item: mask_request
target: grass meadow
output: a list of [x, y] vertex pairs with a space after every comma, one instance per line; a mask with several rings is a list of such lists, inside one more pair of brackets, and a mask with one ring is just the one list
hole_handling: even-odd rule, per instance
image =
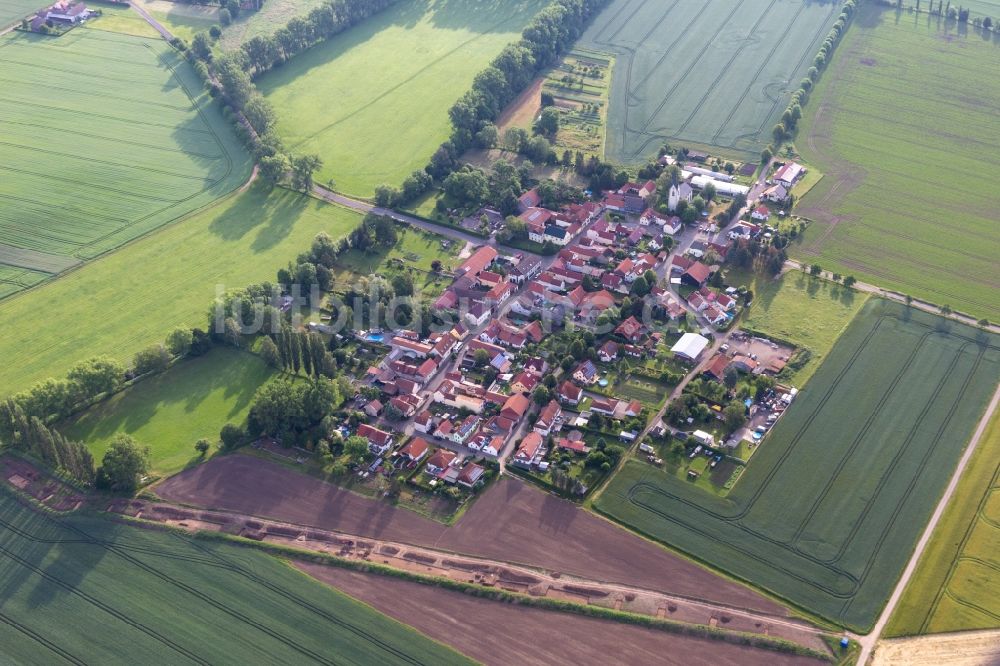
[[98, 256], [205, 205], [238, 187], [248, 177], [251, 162], [188, 64], [161, 40], [152, 40], [82, 27], [57, 38], [15, 32], [0, 38], [0, 75], [5, 91], [0, 101], [0, 122], [5, 128], [0, 143], [4, 158], [0, 164], [0, 265], [53, 274]]
[[56, 516], [31, 510], [5, 491], [0, 491], [0, 586], [4, 592], [0, 640], [6, 660], [16, 663], [113, 663], [123, 661], [153, 664], [210, 663], [302, 663], [306, 661], [345, 664], [467, 664], [465, 657], [339, 592], [319, 584], [278, 559], [257, 551], [162, 530], [146, 530], [94, 516]]
[[158, 476], [167, 476], [202, 460], [194, 450], [194, 443], [203, 437], [217, 443], [220, 429], [227, 422], [240, 423], [244, 420], [254, 394], [274, 373], [258, 356], [228, 348], [217, 347], [204, 356], [185, 360], [173, 366], [165, 373], [142, 381], [59, 426], [59, 430], [69, 438], [84, 442], [97, 460], [101, 459], [113, 438], [119, 434], [128, 434], [151, 449], [151, 471]]
[[787, 378], [793, 385], [801, 387], [811, 378], [837, 340], [867, 300], [867, 295], [797, 272], [789, 272], [777, 280], [758, 275], [743, 275], [735, 276], [731, 270], [727, 280], [739, 284], [746, 284], [755, 296], [752, 305], [742, 316], [741, 326], [792, 343], [798, 348], [808, 349], [811, 355], [810, 360], [799, 370], [789, 373]]
[[90, 2], [88, 6], [95, 9], [101, 9], [102, 15], [98, 18], [89, 20], [86, 24], [86, 29], [118, 33], [140, 37], [147, 37], [153, 39], [160, 39], [160, 34], [147, 21], [129, 6], [102, 2]]
[[315, 235], [324, 230], [337, 239], [346, 234], [360, 222], [359, 214], [281, 188], [269, 191], [257, 185], [179, 223], [164, 228], [151, 235], [77, 269], [59, 279], [0, 302], [0, 321], [18, 323], [7, 327], [0, 339], [0, 355], [6, 360], [0, 369], [0, 394], [14, 393], [41, 379], [63, 375], [74, 363], [95, 355], [108, 354], [126, 361], [142, 347], [161, 341], [176, 326], [206, 325], [208, 309], [215, 297], [217, 285], [230, 288], [275, 278], [276, 271], [308, 248]]
[[1000, 627], [1000, 481], [1000, 417], [996, 414], [985, 432], [939, 525], [886, 629], [886, 636], [900, 636], [994, 628]]
[[475, 75], [508, 43], [515, 40], [529, 20], [545, 5], [544, 0], [416, 0], [401, 2], [336, 37], [314, 47], [261, 77], [257, 86], [277, 111], [278, 131], [289, 149], [296, 153], [317, 153], [325, 161], [316, 181], [333, 181], [336, 189], [357, 196], [371, 196], [380, 183], [399, 184], [410, 173], [423, 167], [450, 132], [449, 108], [469, 87]]
[[869, 2], [862, 7], [811, 100], [796, 145], [808, 163], [817, 165], [826, 175], [798, 204], [797, 212], [814, 220], [792, 254], [810, 263], [935, 303], [993, 320], [1000, 318], [1000, 276], [996, 248], [1000, 246], [1000, 227], [996, 223], [1000, 194], [987, 157], [1000, 151], [1000, 136], [994, 131], [1000, 80], [982, 74], [1000, 67], [1000, 39], [923, 14], [896, 13]]
[[241, 12], [240, 16], [224, 29], [219, 42], [222, 49], [228, 51], [238, 48], [244, 43], [256, 36], [273, 34], [277, 29], [285, 26], [294, 17], [307, 15], [311, 10], [324, 4], [326, 0], [267, 0], [259, 11]]
[[595, 20], [577, 43], [578, 48], [615, 54], [616, 60], [611, 86], [605, 154], [608, 160], [628, 164], [641, 162], [654, 155], [663, 143], [679, 144], [745, 159], [757, 157], [761, 148], [770, 142], [772, 128], [780, 117], [796, 84], [805, 74], [840, 9], [840, 3], [805, 3], [792, 0], [747, 0], [737, 3], [713, 3], [708, 0], [614, 0]]
[[643, 463], [629, 461], [594, 504], [601, 512], [643, 533], [780, 596], [806, 610], [861, 632], [873, 625], [995, 387], [1000, 368], [1000, 338], [880, 299], [870, 299], [791, 407], [763, 441], [737, 485], [726, 498], [718, 498], [681, 479]]

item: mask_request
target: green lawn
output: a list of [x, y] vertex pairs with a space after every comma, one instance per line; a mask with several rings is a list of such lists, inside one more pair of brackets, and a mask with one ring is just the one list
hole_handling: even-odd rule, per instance
[[741, 325], [809, 350], [811, 358], [802, 369], [788, 374], [788, 380], [796, 386], [803, 386], [817, 369], [837, 340], [867, 300], [867, 295], [793, 271], [776, 280], [756, 275], [733, 274], [730, 280], [735, 284], [745, 284], [755, 293], [752, 305], [743, 315]]
[[399, 184], [410, 173], [423, 167], [450, 131], [449, 108], [470, 86], [474, 76], [507, 44], [516, 39], [524, 26], [544, 4], [544, 0], [413, 0], [401, 2], [336, 37], [314, 47], [262, 77], [257, 86], [276, 109], [279, 134], [294, 153], [315, 152], [325, 161], [317, 180], [324, 183], [332, 179], [337, 190], [360, 196], [371, 196], [378, 183]]
[[635, 460], [626, 464], [595, 503], [600, 511], [629, 526], [845, 627], [865, 631], [873, 624], [907, 560], [1000, 376], [1000, 338], [880, 299], [870, 299], [807, 385], [760, 446], [739, 482], [724, 500], [667, 473]]
[[245, 418], [255, 391], [275, 373], [256, 356], [229, 348], [215, 348], [207, 355], [178, 363], [162, 374], [145, 380], [90, 409], [58, 429], [69, 438], [84, 442], [99, 462], [113, 437], [122, 433], [129, 434], [141, 444], [151, 447], [152, 472], [165, 477], [201, 460], [192, 447], [202, 437], [217, 443], [219, 430], [227, 422], [241, 423]]
[[[189, 65], [166, 42], [82, 27], [57, 38], [15, 32], [0, 38], [0, 78], [4, 83], [4, 94], [0, 100], [0, 122], [5, 126], [0, 145], [4, 158], [0, 166], [0, 264], [54, 274], [98, 256], [212, 202], [241, 185], [250, 173], [251, 161]], [[118, 8], [109, 8], [109, 17], [94, 20], [95, 28], [124, 20]]]
[[472, 663], [452, 650], [326, 586], [320, 585], [276, 558], [254, 550], [164, 531], [144, 530], [95, 516], [56, 517], [33, 511], [0, 490], [0, 586], [4, 591], [0, 638], [5, 660], [11, 663], [134, 663], [157, 664], [219, 663], [454, 664]]
[[208, 308], [215, 297], [217, 288], [237, 288], [256, 281], [275, 280], [276, 271], [307, 249], [316, 233], [325, 231], [335, 238], [345, 235], [360, 222], [359, 214], [282, 189], [267, 191], [256, 186], [178, 224], [172, 225], [38, 288], [0, 302], [0, 321], [18, 323], [4, 328], [0, 341], [0, 354], [6, 361], [0, 369], [0, 395], [16, 392], [43, 378], [61, 376], [76, 362], [103, 353], [127, 361], [138, 349], [162, 340], [173, 328], [183, 325], [205, 325]]
[[141, 37], [146, 37], [159, 40], [161, 34], [129, 6], [100, 2], [92, 2], [87, 5], [94, 9], [100, 9], [102, 13], [101, 17], [87, 21], [86, 28], [88, 29], [119, 33]]
[[654, 156], [663, 143], [702, 148], [711, 152], [756, 159], [761, 148], [771, 141], [771, 130], [785, 108], [796, 83], [805, 75], [818, 49], [840, 11], [840, 2], [806, 3], [790, 0], [748, 0], [738, 3], [716, 3], [705, 0], [613, 0], [594, 21], [576, 44], [578, 48], [614, 54], [616, 58], [610, 89], [605, 152], [609, 160], [633, 165]]
[[967, 31], [923, 14], [897, 14], [872, 2], [863, 5], [808, 106], [796, 145], [808, 163], [817, 165], [826, 175], [798, 204], [797, 213], [815, 220], [807, 229], [803, 243], [792, 247], [792, 256], [865, 281], [991, 320], [1000, 319], [1000, 279], [996, 249], [1000, 244], [1000, 227], [996, 223], [1000, 197], [993, 172], [984, 164], [983, 157], [1000, 151], [1000, 134], [985, 129], [994, 127], [996, 99], [1000, 99], [1000, 78], [981, 75], [1000, 66], [1000, 54], [995, 37], [985, 39], [970, 26]]
[[994, 416], [978, 447], [901, 600], [886, 629], [887, 637], [993, 628], [1000, 627], [1000, 530], [1000, 452], [1000, 416]]

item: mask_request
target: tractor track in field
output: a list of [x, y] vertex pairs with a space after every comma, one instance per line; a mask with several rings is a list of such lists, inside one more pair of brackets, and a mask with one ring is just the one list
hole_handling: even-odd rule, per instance
[[[742, 511], [728, 516], [703, 507], [695, 502], [667, 491], [652, 483], [640, 481], [630, 488], [623, 497], [631, 504], [703, 537], [724, 543], [747, 558], [752, 559], [830, 595], [844, 600], [844, 613], [851, 606], [861, 585], [869, 576], [879, 553], [883, 550], [888, 534], [895, 524], [901, 509], [926, 471], [933, 448], [928, 448], [921, 457], [918, 467], [897, 501], [895, 510], [882, 531], [863, 570], [857, 575], [831, 565], [841, 559], [887, 483], [894, 464], [899, 461], [918, 433], [927, 410], [938, 400], [955, 367], [973, 344], [979, 351], [952, 402], [952, 409], [936, 430], [938, 438], [947, 430], [955, 407], [964, 400], [967, 389], [978, 371], [987, 350], [1000, 350], [996, 345], [987, 345], [963, 335], [955, 335], [966, 342], [955, 350], [946, 370], [930, 395], [920, 416], [912, 426], [900, 448], [893, 457], [893, 462], [881, 476], [873, 493], [836, 555], [828, 559], [819, 559], [793, 545], [822, 503], [845, 464], [875, 420], [872, 415], [868, 418], [862, 431], [854, 440], [851, 451], [846, 454], [790, 540], [785, 543], [742, 524], [742, 517], [747, 515], [788, 456], [784, 456], [770, 469], [762, 484], [757, 487]], [[640, 496], [645, 493], [666, 498], [712, 518], [739, 525], [740, 531], [785, 550], [792, 550], [797, 556], [820, 566], [835, 575], [853, 582], [853, 591], [846, 593], [802, 576], [781, 563], [774, 562], [708, 529], [701, 528], [697, 522], [680, 518], [673, 512], [643, 501]], [[860, 356], [882, 323], [890, 315], [883, 315], [870, 330], [821, 399], [819, 406], [815, 408], [793, 438], [788, 450], [793, 448]], [[922, 336], [884, 393], [873, 414], [881, 410], [934, 330], [928, 325], [918, 322], [920, 326], [928, 329]]]

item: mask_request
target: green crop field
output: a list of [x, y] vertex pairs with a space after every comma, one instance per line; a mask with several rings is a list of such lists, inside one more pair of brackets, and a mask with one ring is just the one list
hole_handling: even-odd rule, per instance
[[0, 166], [0, 262], [9, 266], [54, 274], [104, 253], [207, 204], [239, 186], [249, 175], [250, 161], [188, 64], [163, 42], [98, 30], [78, 29], [58, 38], [15, 33], [0, 38], [0, 78], [5, 92], [0, 99], [0, 122], [5, 127], [0, 142], [4, 157]]
[[1000, 192], [983, 157], [1000, 151], [1000, 134], [987, 130], [996, 124], [995, 103], [1000, 97], [1000, 79], [981, 75], [1000, 66], [998, 41], [921, 14], [897, 14], [872, 3], [864, 4], [812, 98], [796, 146], [809, 163], [817, 165], [826, 175], [799, 203], [797, 212], [813, 219], [801, 245], [792, 246], [792, 254], [830, 270], [854, 274], [858, 279], [992, 320], [1000, 319], [1000, 277], [996, 249], [1000, 244], [1000, 227], [996, 223]]
[[34, 0], [5, 0], [0, 6], [0, 28], [2, 28], [20, 22], [20, 20], [32, 14], [37, 10], [47, 5], [44, 1]]
[[886, 629], [887, 637], [993, 628], [1000, 626], [1000, 498], [1000, 413], [993, 418], [969, 464], [960, 484], [919, 563], [918, 567]]
[[380, 183], [398, 185], [409, 173], [422, 168], [450, 132], [449, 108], [469, 88], [475, 75], [496, 56], [505, 45], [518, 38], [521, 30], [544, 4], [544, 0], [409, 0], [395, 5], [342, 34], [312, 48], [260, 78], [257, 86], [276, 109], [279, 133], [293, 153], [317, 153], [325, 161], [316, 181], [334, 180], [336, 190], [360, 196], [371, 196]]
[[276, 271], [308, 248], [315, 234], [325, 231], [335, 238], [343, 237], [361, 221], [359, 214], [286, 190], [254, 187], [184, 221], [170, 226], [80, 268], [58, 280], [0, 302], [0, 321], [18, 323], [4, 328], [0, 341], [0, 354], [6, 361], [0, 368], [0, 395], [16, 392], [43, 378], [62, 376], [76, 362], [101, 353], [125, 360], [144, 346], [161, 341], [173, 328], [183, 325], [205, 325], [209, 306], [215, 297], [218, 284], [225, 288], [242, 287], [249, 283], [275, 279]]
[[170, 532], [145, 530], [93, 516], [55, 517], [28, 509], [5, 491], [0, 491], [0, 584], [4, 591], [0, 620], [0, 638], [6, 663], [121, 663], [171, 664], [204, 663], [449, 664], [471, 663], [466, 658], [335, 590], [322, 586], [275, 558], [256, 551]]
[[260, 35], [268, 35], [285, 26], [294, 17], [307, 15], [311, 10], [324, 4], [326, 0], [267, 0], [259, 11], [243, 11], [237, 19], [224, 29], [220, 42], [221, 47], [225, 50], [232, 50], [237, 48], [254, 37]]
[[162, 374], [145, 380], [90, 409], [58, 429], [69, 438], [84, 442], [97, 460], [101, 459], [112, 438], [121, 433], [128, 434], [151, 449], [151, 471], [158, 475], [169, 475], [201, 459], [192, 446], [203, 437], [216, 443], [221, 427], [228, 422], [241, 423], [245, 418], [255, 391], [273, 375], [274, 371], [255, 355], [226, 348], [216, 348], [205, 356], [182, 361]]
[[741, 326], [794, 344], [797, 348], [809, 350], [810, 358], [801, 369], [791, 372], [786, 370], [787, 380], [796, 386], [802, 387], [812, 376], [841, 334], [867, 300], [868, 295], [799, 273], [789, 273], [777, 280], [755, 275], [736, 279], [735, 283], [746, 284], [753, 292], [754, 298], [751, 306], [741, 319]]
[[739, 483], [724, 500], [666, 473], [634, 460], [623, 467], [596, 503], [596, 508], [626, 525], [778, 595], [807, 610], [859, 631], [871, 626], [887, 598], [1000, 377], [1000, 338], [882, 299], [870, 299], [805, 388], [762, 443]]
[[612, 53], [617, 57], [611, 84], [605, 157], [623, 163], [638, 163], [655, 154], [664, 142], [701, 148], [726, 155], [756, 159], [760, 149], [771, 141], [771, 132], [841, 9], [839, 2], [812, 3], [789, 0], [740, 0], [734, 3], [705, 0], [614, 0], [594, 21], [576, 45], [581, 48]]

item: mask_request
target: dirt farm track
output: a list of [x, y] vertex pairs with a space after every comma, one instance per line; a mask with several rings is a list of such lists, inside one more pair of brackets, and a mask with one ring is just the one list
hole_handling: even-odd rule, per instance
[[[316, 578], [437, 640], [446, 643], [470, 657], [487, 665], [516, 663], [526, 666], [572, 666], [596, 661], [594, 655], [606, 654], [613, 645], [614, 662], [632, 664], [649, 663], [694, 666], [725, 664], [776, 666], [823, 663], [808, 658], [652, 630], [635, 626], [609, 623], [598, 619], [502, 604], [416, 583], [301, 562], [295, 566]], [[526, 641], [518, 638], [538, 635], [540, 640]]]
[[416, 544], [476, 556], [529, 565], [608, 582], [625, 583], [663, 592], [781, 615], [785, 608], [741, 585], [726, 580], [569, 503], [513, 479], [502, 479], [484, 493], [454, 526], [445, 526], [403, 509], [377, 502], [262, 459], [239, 454], [220, 457], [181, 473], [156, 486], [155, 492], [167, 501], [236, 512], [359, 535]]

